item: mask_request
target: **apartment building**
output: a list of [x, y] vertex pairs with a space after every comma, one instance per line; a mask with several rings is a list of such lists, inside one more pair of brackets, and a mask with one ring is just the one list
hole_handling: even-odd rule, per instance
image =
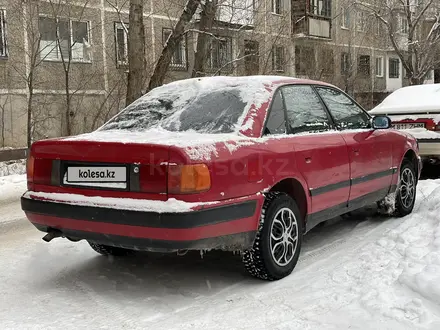
[[[96, 0], [58, 1], [47, 0], [22, 2], [14, 0], [0, 0], [0, 146], [25, 146], [29, 109], [32, 109], [31, 128], [33, 140], [90, 131], [98, 127], [125, 105], [125, 91], [127, 63], [128, 0], [123, 7], [118, 7], [118, 1], [106, 0]], [[234, 1], [224, 0], [218, 10], [205, 67], [206, 74], [214, 75], [275, 74], [294, 75], [290, 36], [290, 2], [286, 0], [262, 1], [242, 0], [238, 6]], [[146, 58], [148, 75], [152, 74], [153, 66], [185, 4], [185, 0], [152, 0], [145, 3], [144, 21], [146, 34]], [[191, 77], [197, 35], [198, 13], [173, 56], [165, 82]]]
[[[13, 0], [0, 0], [0, 146], [25, 146], [29, 114], [31, 109], [30, 128], [33, 140], [91, 131], [99, 126], [125, 105], [128, 45], [128, 1], [104, 0], [80, 0], [70, 1], [36, 0], [24, 2]], [[271, 74], [305, 77], [329, 81], [351, 93], [367, 107], [379, 101], [385, 94], [405, 84], [403, 69], [399, 59], [393, 53], [380, 25], [353, 5], [354, 0], [220, 0], [203, 71], [209, 75], [238, 75]], [[147, 72], [148, 78], [172, 29], [185, 5], [186, 0], [151, 0], [145, 2], [144, 14]], [[199, 13], [197, 13], [175, 52], [165, 82], [191, 77], [198, 34]]]

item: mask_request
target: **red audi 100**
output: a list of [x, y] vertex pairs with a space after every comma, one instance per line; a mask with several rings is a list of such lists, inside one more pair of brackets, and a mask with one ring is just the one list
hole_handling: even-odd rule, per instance
[[290, 274], [298, 261], [303, 236], [319, 223], [373, 203], [394, 216], [405, 216], [413, 211], [421, 166], [417, 142], [412, 135], [392, 129], [390, 119], [385, 116], [372, 117], [351, 98], [338, 88], [322, 82], [275, 76], [254, 76], [250, 77], [212, 77], [188, 79], [170, 83], [154, 89], [127, 107], [94, 132], [75, 136], [37, 141], [32, 145], [27, 162], [28, 189], [21, 198], [22, 207], [31, 223], [45, 234], [44, 241], [63, 236], [72, 241], [86, 240], [96, 252], [106, 255], [126, 255], [134, 250], [168, 252], [217, 249], [241, 252], [244, 265], [251, 275], [267, 280], [278, 280]]

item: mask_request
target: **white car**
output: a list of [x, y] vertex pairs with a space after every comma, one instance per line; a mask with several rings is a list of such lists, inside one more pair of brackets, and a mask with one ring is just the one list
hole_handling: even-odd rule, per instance
[[426, 84], [422, 85], [404, 87], [397, 90], [384, 99], [384, 101], [376, 107], [368, 112], [372, 115], [386, 115], [391, 119], [393, 128], [407, 132], [414, 136], [417, 140], [419, 144], [420, 155], [423, 161], [438, 164], [440, 164], [440, 84]]

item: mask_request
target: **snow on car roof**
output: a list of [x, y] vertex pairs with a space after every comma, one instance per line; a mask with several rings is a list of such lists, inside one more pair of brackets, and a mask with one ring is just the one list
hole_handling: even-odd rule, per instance
[[425, 84], [423, 85], [409, 86], [401, 88], [395, 91], [387, 97], [385, 98], [383, 102], [368, 112], [374, 114], [411, 114], [433, 112], [440, 112], [440, 84]]

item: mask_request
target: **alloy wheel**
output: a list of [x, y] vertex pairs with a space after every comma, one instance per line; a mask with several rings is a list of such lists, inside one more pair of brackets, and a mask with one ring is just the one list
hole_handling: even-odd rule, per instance
[[289, 264], [294, 257], [298, 241], [298, 227], [297, 220], [292, 210], [288, 208], [281, 208], [276, 214], [272, 223], [270, 234], [270, 249], [273, 260], [279, 266], [285, 266]]

